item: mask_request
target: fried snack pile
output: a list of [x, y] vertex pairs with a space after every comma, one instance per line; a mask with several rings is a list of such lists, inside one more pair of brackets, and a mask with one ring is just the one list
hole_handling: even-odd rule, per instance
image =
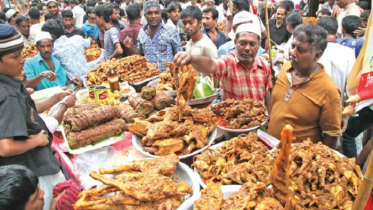
[[[290, 169], [289, 171], [291, 183], [291, 188], [294, 193], [293, 197], [296, 201], [297, 208], [304, 209], [351, 209], [353, 204], [352, 200], [357, 196], [358, 189], [361, 184], [361, 179], [362, 177], [360, 169], [355, 163], [355, 159], [350, 159], [346, 157], [341, 158], [330, 148], [320, 143], [314, 145], [309, 139], [300, 144], [296, 144], [292, 146], [290, 153]], [[278, 150], [273, 152], [277, 154]]]
[[311, 23], [316, 24], [317, 23], [317, 19], [314, 17], [302, 17], [303, 24], [304, 23]]
[[25, 47], [22, 51], [22, 56], [25, 58], [31, 58], [37, 55], [39, 52], [35, 44], [31, 44], [31, 46], [27, 47]]
[[113, 59], [106, 61], [104, 61], [98, 65], [95, 69], [91, 70], [86, 76], [87, 80], [87, 86], [94, 85], [100, 85], [104, 82], [108, 82], [106, 72], [111, 69], [115, 70], [120, 76], [119, 78], [121, 82], [126, 81], [130, 83], [136, 83], [152, 77], [157, 75], [161, 72], [155, 64], [148, 63], [145, 57], [138, 55], [129, 56], [121, 59]]
[[272, 169], [272, 166], [274, 162], [274, 157], [269, 153], [268, 148], [258, 141], [256, 133], [251, 132], [247, 135], [243, 134], [226, 142], [219, 148], [212, 150], [208, 150], [199, 155], [196, 156], [196, 161], [192, 164], [197, 170], [202, 178], [205, 180], [211, 180], [224, 185], [228, 185], [234, 183], [243, 184], [250, 181], [254, 183], [261, 182], [265, 184], [269, 184], [269, 174]]
[[[186, 195], [192, 193], [192, 188], [187, 183], [182, 181], [178, 183], [175, 180], [174, 175], [179, 159], [176, 155], [172, 154], [171, 155], [162, 157], [156, 159], [133, 161], [113, 169], [99, 169], [100, 174], [96, 172], [90, 172], [91, 177], [104, 183], [105, 184], [96, 188], [82, 191], [79, 195], [78, 200], [74, 205], [74, 210], [101, 209], [108, 209], [112, 210], [121, 209], [139, 210], [162, 209], [168, 209], [173, 210], [178, 208], [183, 202]], [[108, 178], [102, 174], [115, 174], [117, 175], [113, 178]], [[106, 194], [114, 192], [114, 195], [108, 195]]]
[[217, 123], [224, 127], [232, 129], [245, 129], [254, 127], [262, 124], [266, 120], [268, 119], [268, 115], [266, 113], [266, 107], [262, 101], [256, 101], [246, 98], [241, 101], [236, 101], [233, 99], [228, 99], [224, 101], [218, 103], [213, 107], [213, 111], [218, 115], [222, 116], [224, 118]]
[[176, 90], [177, 78], [176, 72], [175, 71], [175, 67], [173, 63], [164, 62], [166, 63], [163, 63], [168, 67], [165, 72], [161, 73], [157, 84], [157, 90], [168, 91]]
[[[84, 105], [78, 105], [74, 107], [67, 110], [63, 119], [65, 134], [70, 148], [74, 149], [92, 144], [104, 139], [122, 134], [127, 128], [126, 121], [128, 116], [124, 116], [120, 114], [122, 110], [121, 106], [117, 107], [108, 105], [101, 106], [98, 104], [88, 104]], [[121, 117], [123, 116], [123, 120]]]
[[225, 33], [226, 29], [226, 26], [227, 24], [225, 20], [223, 21], [217, 25], [217, 27], [221, 32]]
[[167, 108], [152, 115], [147, 120], [135, 119], [135, 123], [128, 126], [129, 131], [139, 136], [143, 137], [141, 143], [145, 152], [146, 151], [155, 155], [162, 156], [174, 153], [181, 155], [185, 155], [190, 153], [196, 149], [202, 148], [208, 144], [208, 137], [216, 127], [215, 120], [215, 115], [209, 108], [199, 109], [192, 109], [190, 106], [186, 105], [182, 112], [182, 117], [179, 118], [177, 106]]
[[85, 49], [84, 52], [88, 63], [89, 62], [93, 61], [99, 58], [100, 57], [102, 52], [101, 49], [100, 49], [95, 41], [92, 41], [91, 43], [91, 47], [89, 49]]
[[220, 183], [208, 182], [206, 189], [202, 190], [202, 194], [201, 198], [195, 201], [194, 206], [194, 210], [247, 210], [280, 210], [284, 209], [280, 202], [273, 198], [273, 191], [271, 188], [267, 188], [266, 184], [259, 182], [252, 183], [254, 182], [249, 181], [242, 185], [239, 191], [233, 193], [225, 200], [223, 200], [223, 194], [220, 188]]

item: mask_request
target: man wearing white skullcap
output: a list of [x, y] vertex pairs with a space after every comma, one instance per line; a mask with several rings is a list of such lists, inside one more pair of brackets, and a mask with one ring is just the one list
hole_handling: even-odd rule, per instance
[[17, 17], [19, 13], [15, 10], [13, 9], [9, 9], [5, 14], [7, 21], [7, 23], [15, 28], [16, 28], [15, 18]]
[[[228, 37], [232, 40], [228, 42], [219, 47], [218, 51], [218, 55], [221, 56], [221, 55], [225, 55], [234, 51], [235, 47], [234, 38], [235, 40], [236, 31], [237, 27], [242, 24], [247, 23], [252, 23], [254, 28], [255, 27], [260, 28], [262, 40], [266, 38], [267, 34], [265, 28], [265, 27], [259, 17], [251, 13], [244, 10], [239, 12], [233, 17], [232, 30], [228, 35]], [[258, 52], [258, 56], [261, 56], [263, 52], [263, 48], [259, 48]]]
[[224, 91], [223, 100], [228, 99], [242, 100], [245, 98], [250, 98], [256, 101], [264, 101], [266, 106], [269, 107], [270, 103], [270, 90], [272, 87], [272, 81], [271, 71], [268, 63], [264, 58], [257, 56], [257, 52], [261, 44], [261, 31], [251, 23], [246, 23], [237, 27], [235, 39], [235, 51], [227, 55], [218, 57], [217, 59], [213, 59], [201, 56], [195, 56], [184, 52], [180, 52], [175, 56], [174, 63], [178, 66], [183, 66], [191, 64], [197, 71], [207, 74], [212, 74], [221, 81]]
[[68, 81], [65, 70], [61, 64], [59, 60], [52, 56], [53, 44], [52, 37], [50, 33], [42, 31], [37, 34], [35, 40], [37, 49], [39, 50], [39, 54], [34, 57], [29, 59], [25, 62], [24, 69], [26, 73], [27, 80], [26, 87], [33, 88], [36, 90], [40, 90], [57, 86], [66, 86], [72, 82], [78, 85], [82, 83], [81, 78], [76, 78], [72, 81]]

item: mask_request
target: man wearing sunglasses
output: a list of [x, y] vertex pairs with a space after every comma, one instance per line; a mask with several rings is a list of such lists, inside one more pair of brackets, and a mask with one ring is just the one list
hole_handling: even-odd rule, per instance
[[53, 19], [55, 19], [59, 24], [60, 25], [64, 28], [64, 26], [61, 14], [58, 11], [58, 6], [57, 1], [53, 0], [49, 0], [47, 3], [48, 12], [53, 15]]

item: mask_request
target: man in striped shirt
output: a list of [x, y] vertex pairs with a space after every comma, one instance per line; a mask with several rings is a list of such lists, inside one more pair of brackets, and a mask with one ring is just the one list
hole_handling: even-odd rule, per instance
[[123, 52], [119, 39], [119, 32], [110, 22], [110, 17], [108, 16], [109, 12], [105, 11], [105, 10], [109, 9], [102, 6], [97, 6], [95, 9], [96, 14], [95, 21], [98, 27], [105, 30], [104, 33], [104, 58], [105, 60], [109, 60], [113, 58], [117, 58], [121, 56]]

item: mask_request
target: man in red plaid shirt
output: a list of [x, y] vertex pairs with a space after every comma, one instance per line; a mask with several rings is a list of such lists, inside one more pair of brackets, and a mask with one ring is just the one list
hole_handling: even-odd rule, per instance
[[269, 107], [271, 100], [270, 89], [272, 88], [271, 71], [268, 62], [263, 58], [257, 56], [257, 52], [261, 44], [261, 34], [260, 29], [251, 23], [245, 23], [237, 27], [236, 31], [235, 44], [236, 48], [235, 51], [229, 54], [213, 59], [201, 56], [196, 56], [183, 52], [179, 52], [174, 59], [174, 63], [178, 66], [182, 66], [190, 64], [199, 72], [207, 74], [212, 74], [222, 82], [224, 92], [223, 100], [228, 99], [242, 100], [247, 97], [256, 100], [264, 100], [267, 107]]

